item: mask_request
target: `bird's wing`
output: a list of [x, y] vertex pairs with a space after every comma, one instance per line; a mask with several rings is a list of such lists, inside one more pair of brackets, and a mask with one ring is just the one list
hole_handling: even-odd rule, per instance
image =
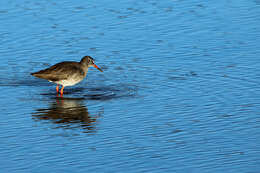
[[86, 75], [83, 73], [85, 73], [79, 66], [79, 64], [75, 62], [63, 62], [54, 65], [49, 68], [33, 73], [32, 74], [33, 76], [45, 79], [52, 81], [64, 80], [68, 79], [71, 75], [76, 75], [74, 74], [81, 75]]

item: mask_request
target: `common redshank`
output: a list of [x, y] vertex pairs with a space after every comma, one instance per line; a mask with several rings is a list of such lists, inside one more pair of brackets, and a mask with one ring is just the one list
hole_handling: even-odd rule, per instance
[[80, 62], [66, 61], [58, 63], [48, 68], [31, 74], [32, 75], [39, 78], [45, 79], [49, 81], [57, 84], [56, 90], [58, 95], [59, 91], [59, 85], [63, 86], [62, 87], [60, 91], [60, 95], [63, 96], [63, 91], [64, 87], [69, 86], [75, 85], [76, 84], [83, 80], [86, 76], [89, 67], [94, 67], [98, 69], [99, 71], [103, 72], [103, 70], [98, 67], [94, 62], [93, 58], [89, 56], [84, 56], [81, 60]]

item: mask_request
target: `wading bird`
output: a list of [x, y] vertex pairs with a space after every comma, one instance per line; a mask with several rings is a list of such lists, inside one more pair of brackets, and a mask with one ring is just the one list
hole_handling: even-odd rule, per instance
[[76, 84], [83, 80], [86, 76], [89, 67], [94, 67], [98, 69], [99, 71], [103, 72], [103, 70], [98, 67], [94, 62], [93, 58], [89, 56], [84, 56], [81, 60], [80, 62], [66, 61], [58, 63], [46, 69], [38, 71], [30, 74], [32, 75], [39, 78], [45, 79], [49, 81], [57, 84], [56, 90], [58, 95], [59, 91], [59, 85], [63, 86], [62, 87], [60, 91], [61, 96], [63, 96], [63, 91], [64, 87], [69, 86], [75, 85]]

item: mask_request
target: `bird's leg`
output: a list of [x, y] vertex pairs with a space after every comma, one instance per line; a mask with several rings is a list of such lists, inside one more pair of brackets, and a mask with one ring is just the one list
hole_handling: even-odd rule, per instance
[[59, 85], [57, 83], [56, 90], [58, 94], [59, 91]]
[[63, 91], [64, 87], [63, 85], [60, 91], [61, 96], [63, 96]]

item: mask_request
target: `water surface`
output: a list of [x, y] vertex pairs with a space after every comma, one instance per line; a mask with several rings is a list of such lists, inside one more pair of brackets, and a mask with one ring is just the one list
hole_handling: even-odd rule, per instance
[[[257, 173], [260, 169], [260, 145], [258, 141], [260, 128], [259, 107], [260, 51], [259, 47], [260, 3], [256, 0], [223, 0], [211, 2], [191, 1], [117, 1], [111, 0], [103, 2], [77, 0], [72, 2], [64, 0], [55, 2], [45, 0], [40, 2], [28, 0], [19, 2], [13, 1], [0, 1], [0, 37], [2, 42], [0, 49], [0, 98], [1, 109], [0, 124], [0, 169], [4, 172], [146, 172], [154, 173], [159, 172], [234, 172]], [[63, 99], [56, 96], [55, 85], [43, 80], [35, 78], [29, 74], [62, 61], [79, 61], [85, 54], [94, 57], [96, 64], [103, 69], [104, 74], [93, 68], [89, 70], [87, 78], [79, 84], [65, 89]]]

